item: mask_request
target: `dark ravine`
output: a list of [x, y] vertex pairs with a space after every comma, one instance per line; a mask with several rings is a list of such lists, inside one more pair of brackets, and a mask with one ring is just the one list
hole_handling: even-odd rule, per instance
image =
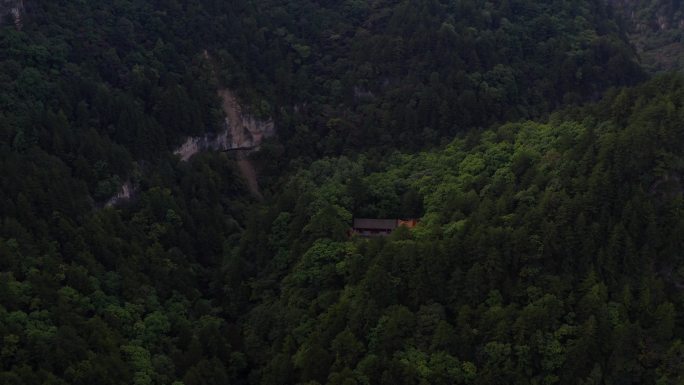
[[630, 40], [636, 49], [645, 68], [653, 72], [657, 72], [674, 70], [679, 71], [684, 69], [684, 45], [680, 39], [681, 31], [684, 26], [684, 10], [680, 2], [659, 0], [646, 4], [642, 1], [632, 0], [611, 0], [611, 4], [625, 23], [629, 33]]
[[624, 20], [628, 22], [633, 32], [640, 33], [651, 31], [656, 32], [660, 32], [675, 28], [681, 28], [684, 24], [684, 15], [682, 15], [682, 7], [680, 2], [667, 1], [659, 0], [647, 5], [642, 1], [634, 0], [612, 0], [611, 2], [615, 8], [619, 11]]
[[[203, 151], [235, 151], [236, 160], [239, 170], [246, 182], [247, 187], [253, 196], [261, 201], [262, 197], [259, 187], [256, 170], [249, 157], [250, 153], [258, 150], [264, 138], [273, 137], [276, 133], [275, 125], [272, 119], [264, 120], [259, 119], [245, 111], [231, 90], [225, 88], [217, 90], [217, 93], [221, 100], [222, 109], [225, 115], [223, 129], [218, 133], [212, 133], [197, 137], [190, 137], [173, 153], [180, 156], [182, 161], [187, 161], [196, 154]], [[210, 65], [212, 77], [216, 80], [216, 63], [206, 49], [203, 53], [203, 57]]]
[[[235, 153], [236, 163], [250, 193], [257, 199], [262, 199], [257, 176], [256, 170], [249, 157], [252, 152], [258, 151], [262, 142], [266, 138], [272, 137], [277, 133], [273, 119], [263, 120], [245, 111], [231, 90], [224, 88], [217, 91], [225, 117], [221, 132], [215, 133], [208, 133], [202, 136], [188, 137], [185, 141], [174, 153], [184, 162], [189, 160], [196, 154], [206, 151], [231, 151]], [[126, 182], [121, 187], [118, 193], [107, 201], [105, 207], [112, 207], [129, 200], [135, 195], [135, 187], [130, 182]], [[209, 59], [209, 55], [205, 52], [205, 58]]]
[[225, 115], [223, 130], [217, 134], [207, 134], [197, 137], [190, 137], [173, 153], [180, 156], [182, 161], [187, 161], [196, 154], [203, 151], [222, 151], [237, 150], [237, 162], [241, 173], [247, 184], [248, 189], [257, 198], [261, 198], [256, 172], [248, 156], [252, 152], [258, 150], [263, 140], [277, 134], [273, 120], [261, 120], [248, 113], [244, 112], [242, 107], [232, 92], [228, 89], [219, 89], [218, 94], [222, 102], [222, 109]]

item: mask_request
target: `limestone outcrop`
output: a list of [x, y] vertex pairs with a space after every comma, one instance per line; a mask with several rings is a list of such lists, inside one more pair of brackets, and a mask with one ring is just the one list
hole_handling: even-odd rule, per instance
[[274, 122], [270, 120], [261, 120], [249, 113], [245, 112], [231, 91], [227, 89], [222, 89], [217, 92], [221, 98], [223, 110], [226, 116], [223, 128], [219, 133], [212, 133], [197, 137], [189, 137], [174, 153], [180, 156], [182, 161], [186, 161], [199, 152], [210, 150], [218, 151], [237, 150], [254, 150], [258, 149], [264, 138], [273, 137], [276, 132]]
[[22, 25], [22, 17], [24, 13], [24, 4], [23, 0], [0, 0], [0, 25], [8, 23], [13, 23], [17, 29], [21, 29]]

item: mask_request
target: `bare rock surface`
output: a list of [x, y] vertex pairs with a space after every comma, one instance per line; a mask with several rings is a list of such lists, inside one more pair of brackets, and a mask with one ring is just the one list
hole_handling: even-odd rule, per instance
[[17, 29], [21, 29], [22, 25], [22, 18], [24, 11], [24, 0], [0, 0], [0, 25], [10, 22], [14, 24]]
[[272, 120], [261, 120], [248, 113], [243, 112], [243, 109], [232, 92], [227, 89], [221, 89], [217, 92], [222, 101], [222, 108], [226, 117], [223, 130], [216, 134], [208, 134], [197, 137], [189, 137], [174, 153], [180, 156], [181, 160], [186, 161], [199, 152], [210, 150], [218, 151], [237, 150], [257, 150], [264, 139], [276, 135], [275, 126]]
[[126, 181], [121, 187], [120, 191], [116, 195], [109, 199], [105, 205], [105, 207], [111, 207], [115, 206], [120, 203], [127, 201], [131, 199], [135, 193], [135, 189], [133, 185], [130, 181]]

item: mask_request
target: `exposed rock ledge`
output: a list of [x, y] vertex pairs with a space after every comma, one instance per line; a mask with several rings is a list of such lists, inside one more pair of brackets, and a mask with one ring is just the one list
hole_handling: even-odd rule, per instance
[[115, 206], [120, 203], [127, 201], [132, 198], [135, 193], [135, 188], [130, 181], [126, 181], [121, 187], [121, 188], [117, 194], [111, 198], [106, 202], [105, 207], [111, 207]]
[[207, 134], [203, 136], [189, 138], [173, 153], [180, 156], [182, 161], [186, 161], [199, 152], [209, 150], [219, 151], [236, 150], [254, 150], [258, 149], [264, 138], [273, 137], [276, 132], [274, 122], [270, 120], [260, 120], [247, 113], [243, 113], [242, 108], [230, 90], [222, 89], [217, 92], [221, 98], [223, 110], [226, 116], [222, 131], [216, 134]]
[[21, 29], [22, 25], [22, 17], [24, 10], [24, 4], [23, 0], [0, 0], [0, 26], [6, 21], [4, 20], [10, 19], [15, 25], [17, 29]]
[[[218, 133], [211, 133], [196, 137], [190, 137], [173, 153], [180, 156], [181, 161], [187, 161], [196, 154], [203, 151], [221, 151], [238, 150], [236, 159], [240, 172], [247, 183], [247, 187], [257, 199], [262, 199], [255, 169], [247, 156], [252, 151], [257, 151], [264, 138], [273, 137], [276, 133], [275, 125], [272, 119], [261, 120], [248, 113], [244, 112], [241, 106], [231, 91], [227, 89], [220, 89], [218, 93], [222, 102], [222, 109], [226, 115], [222, 130]], [[107, 207], [115, 206], [131, 199], [136, 193], [136, 187], [128, 180], [115, 196], [109, 199], [105, 205]], [[205, 57], [209, 60], [209, 55], [205, 52]]]

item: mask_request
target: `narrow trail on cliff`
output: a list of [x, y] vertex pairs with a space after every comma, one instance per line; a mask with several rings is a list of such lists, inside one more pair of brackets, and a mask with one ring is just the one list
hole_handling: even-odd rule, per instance
[[[262, 200], [263, 197], [260, 191], [256, 169], [249, 157], [248, 151], [236, 151], [236, 161], [240, 172], [246, 183], [248, 189], [256, 199]], [[218, 88], [217, 93], [221, 100], [222, 109], [225, 115], [234, 125], [241, 120], [241, 110], [236, 98], [228, 88]], [[216, 65], [214, 61], [206, 49], [203, 55], [209, 64], [211, 71], [211, 75], [218, 84]], [[243, 137], [232, 139], [242, 143]]]
[[[236, 161], [241, 174], [245, 181], [249, 190], [257, 199], [261, 200], [263, 197], [260, 191], [257, 172], [251, 160], [250, 161], [248, 151], [240, 150], [236, 154]], [[233, 121], [237, 121], [239, 114], [239, 110], [236, 109], [237, 103], [231, 92], [227, 89], [219, 89], [218, 94], [222, 100], [222, 108], [226, 116]]]
[[[233, 154], [239, 173], [243, 179], [249, 192], [259, 201], [263, 200], [258, 181], [258, 174], [256, 168], [249, 156], [252, 152], [258, 150], [263, 139], [275, 135], [275, 126], [272, 119], [262, 119], [250, 114], [249, 110], [243, 108], [238, 99], [229, 88], [222, 88], [218, 86], [217, 65], [205, 49], [202, 57], [207, 61], [211, 77], [217, 86], [216, 92], [221, 101], [221, 108], [225, 117], [224, 125], [222, 131], [206, 133], [200, 136], [192, 137], [187, 137], [184, 143], [173, 152], [180, 157], [181, 162], [189, 161], [194, 155], [204, 151], [216, 151], [229, 152]], [[104, 203], [103, 207], [113, 207], [134, 197], [138, 189], [137, 183], [128, 179], [111, 198]]]
[[248, 188], [253, 195], [260, 200], [264, 199], [260, 191], [257, 179], [257, 175], [256, 170], [252, 162], [248, 159], [246, 155], [238, 154], [236, 162], [241, 173], [247, 184]]

